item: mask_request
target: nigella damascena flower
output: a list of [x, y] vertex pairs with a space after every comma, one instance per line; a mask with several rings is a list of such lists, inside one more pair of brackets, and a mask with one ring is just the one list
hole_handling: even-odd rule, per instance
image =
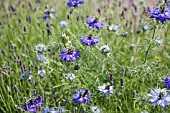
[[110, 51], [110, 49], [108, 45], [104, 45], [100, 47], [100, 50], [102, 54], [108, 54]]
[[84, 37], [80, 38], [80, 40], [82, 43], [83, 44], [84, 44], [88, 46], [93, 46], [97, 45], [100, 41], [97, 36], [82, 36]]
[[123, 37], [127, 37], [128, 33], [129, 32], [122, 32], [121, 35]]
[[99, 86], [98, 89], [100, 92], [100, 93], [104, 93], [107, 97], [109, 93], [113, 93], [113, 86], [112, 86], [108, 83], [106, 84], [102, 85], [104, 86]]
[[168, 87], [170, 90], [170, 76], [167, 76], [164, 81], [164, 86]]
[[170, 20], [170, 8], [165, 9], [153, 8], [153, 9], [150, 13], [151, 17], [150, 15], [150, 18], [155, 18], [157, 22], [158, 21], [162, 22], [162, 25], [166, 20]]
[[120, 26], [116, 25], [113, 24], [109, 26], [109, 30], [112, 31], [116, 32], [119, 28], [119, 27]]
[[63, 28], [67, 26], [67, 22], [65, 21], [61, 21], [60, 24], [60, 28]]
[[38, 54], [36, 57], [37, 61], [42, 61], [40, 62], [45, 61], [43, 62], [48, 63], [49, 62], [47, 58], [42, 54]]
[[41, 113], [59, 113], [59, 111], [57, 109], [56, 111], [54, 107], [50, 108], [44, 108], [44, 111]]
[[46, 49], [45, 45], [43, 44], [39, 44], [35, 46], [35, 51], [40, 52], [40, 53], [45, 51]]
[[148, 24], [142, 24], [142, 29], [145, 31], [147, 31], [149, 28]]
[[66, 48], [65, 50], [64, 50], [60, 52], [60, 56], [63, 61], [69, 62], [73, 62], [79, 58], [80, 56], [80, 51], [72, 49], [67, 50]]
[[90, 108], [92, 112], [93, 113], [100, 113], [100, 109], [96, 106], [94, 106], [90, 107]]
[[51, 10], [47, 8], [48, 9], [45, 9], [43, 18], [45, 21], [48, 17], [49, 19], [53, 18], [53, 14], [57, 13], [56, 12], [56, 11]]
[[38, 108], [40, 110], [42, 105], [44, 104], [44, 101], [43, 101], [41, 96], [39, 96], [36, 98], [35, 99], [35, 95], [31, 96], [31, 99], [30, 99], [26, 102], [23, 104], [23, 109], [26, 111], [30, 112], [34, 112], [34, 113], [38, 111]]
[[151, 100], [150, 98], [150, 102], [154, 105], [158, 105], [162, 107], [164, 107], [168, 105], [169, 105], [170, 100], [170, 96], [166, 89], [167, 88], [160, 89], [162, 88], [157, 88], [153, 90], [151, 90], [150, 94], [147, 95], [150, 96]]
[[155, 41], [156, 43], [161, 45], [163, 42], [164, 41], [160, 38], [156, 38]]
[[68, 73], [66, 78], [71, 81], [75, 80], [76, 78], [74, 74], [72, 73]]
[[82, 90], [75, 91], [72, 97], [74, 102], [79, 103], [77, 104], [88, 103], [90, 101], [91, 95], [92, 94], [90, 94], [88, 89], [80, 89]]
[[20, 77], [21, 81], [23, 79], [28, 79], [30, 77], [31, 73], [32, 72], [23, 72], [23, 73]]
[[100, 21], [97, 17], [94, 16], [90, 18], [87, 18], [87, 24], [88, 24], [90, 28], [99, 29], [104, 27], [104, 23]]
[[38, 70], [38, 75], [43, 78], [45, 76], [46, 72], [45, 70]]
[[77, 7], [79, 3], [80, 4], [83, 4], [84, 2], [84, 0], [68, 0], [67, 5], [67, 6], [72, 7]]

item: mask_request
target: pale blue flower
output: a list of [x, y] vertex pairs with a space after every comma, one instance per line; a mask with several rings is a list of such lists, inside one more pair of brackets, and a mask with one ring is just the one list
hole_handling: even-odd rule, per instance
[[166, 89], [167, 88], [160, 89], [162, 88], [157, 88], [153, 90], [151, 90], [150, 94], [147, 95], [150, 96], [150, 102], [154, 105], [158, 105], [162, 107], [164, 107], [168, 105], [169, 105], [170, 100], [170, 96]]

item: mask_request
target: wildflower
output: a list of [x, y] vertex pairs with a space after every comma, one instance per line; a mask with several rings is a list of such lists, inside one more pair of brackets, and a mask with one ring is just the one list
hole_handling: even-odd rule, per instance
[[38, 74], [40, 77], [44, 77], [46, 73], [46, 71], [44, 70], [38, 70]]
[[63, 28], [67, 26], [67, 22], [65, 21], [61, 21], [60, 24], [60, 28]]
[[119, 26], [117, 25], [111, 24], [113, 25], [109, 26], [109, 30], [116, 32], [119, 28]]
[[166, 88], [160, 89], [162, 88], [157, 88], [153, 90], [152, 89], [149, 95], [147, 95], [151, 97], [150, 102], [154, 105], [158, 105], [162, 107], [164, 107], [168, 105], [169, 105], [170, 100], [170, 96], [167, 91]]
[[100, 47], [100, 50], [102, 54], [108, 54], [110, 51], [110, 49], [108, 45], [104, 45]]
[[99, 29], [104, 27], [104, 23], [99, 20], [97, 20], [99, 19], [94, 16], [90, 18], [87, 18], [87, 23], [89, 26], [90, 27], [95, 29]]
[[167, 76], [164, 81], [164, 86], [168, 87], [169, 89], [170, 87], [170, 76]]
[[84, 2], [84, 0], [68, 0], [67, 5], [67, 6], [72, 7], [77, 7], [79, 3], [80, 4], [83, 4]]
[[41, 113], [59, 113], [57, 109], [56, 111], [54, 107], [51, 108], [44, 108], [44, 111]]
[[73, 62], [79, 58], [80, 56], [80, 51], [72, 49], [66, 50], [66, 49], [60, 52], [60, 56], [63, 61], [69, 62]]
[[127, 37], [128, 33], [129, 32], [122, 32], [121, 35], [123, 37]]
[[26, 79], [30, 77], [31, 73], [32, 72], [23, 72], [23, 74], [24, 75], [20, 76], [21, 81], [23, 79]]
[[48, 9], [45, 9], [43, 18], [45, 21], [48, 17], [49, 19], [53, 18], [53, 14], [57, 13], [56, 12], [56, 11], [51, 10], [47, 8]]
[[87, 46], [93, 46], [97, 45], [100, 41], [97, 36], [82, 36], [84, 37], [80, 38], [80, 42], [81, 40], [82, 44], [85, 44]]
[[160, 38], [156, 38], [155, 41], [156, 43], [161, 45], [163, 42], [164, 41]]
[[37, 60], [43, 62], [41, 61], [48, 62], [48, 59], [42, 54], [38, 54], [36, 57]]
[[35, 51], [42, 53], [43, 52], [47, 49], [46, 48], [44, 44], [39, 44], [35, 46]]
[[69, 37], [65, 34], [62, 34], [61, 39], [62, 43], [66, 45], [68, 43], [72, 43], [69, 41]]
[[155, 18], [156, 20], [157, 21], [163, 22], [162, 23], [163, 25], [166, 20], [170, 20], [170, 8], [165, 9], [153, 8], [151, 12], [150, 13], [151, 17], [150, 15], [150, 18]]
[[30, 100], [29, 100], [23, 104], [23, 108], [25, 111], [32, 112], [37, 112], [37, 107], [40, 108], [42, 107], [40, 106], [44, 104], [44, 102], [41, 97], [42, 96], [38, 96], [38, 97], [34, 99], [35, 95], [32, 95]]
[[91, 111], [94, 113], [100, 113], [100, 109], [96, 106], [92, 106], [91, 108], [90, 106]]
[[105, 83], [103, 86], [99, 86], [98, 88], [101, 94], [102, 93], [104, 93], [107, 97], [109, 93], [113, 93], [113, 86], [111, 86], [108, 82], [107, 85]]
[[91, 95], [91, 93], [90, 95], [88, 89], [81, 89], [83, 90], [75, 91], [72, 97], [74, 102], [79, 103], [77, 104], [88, 103], [90, 101]]
[[149, 28], [148, 24], [142, 24], [142, 29], [145, 31], [147, 31]]
[[76, 77], [75, 76], [73, 73], [69, 73], [69, 75], [68, 73], [66, 78], [71, 81], [75, 80]]

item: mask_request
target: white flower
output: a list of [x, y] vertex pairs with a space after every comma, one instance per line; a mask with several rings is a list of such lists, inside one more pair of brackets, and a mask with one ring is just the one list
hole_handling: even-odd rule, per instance
[[35, 51], [40, 52], [44, 52], [46, 49], [45, 45], [43, 44], [39, 44], [35, 46]]
[[108, 54], [110, 51], [110, 49], [108, 45], [104, 45], [100, 47], [100, 50], [102, 54]]
[[69, 75], [68, 73], [66, 78], [71, 81], [75, 80], [76, 77], [75, 76], [73, 73], [69, 73]]
[[116, 32], [119, 28], [119, 26], [117, 25], [111, 24], [113, 25], [109, 26], [109, 30], [114, 31]]
[[99, 86], [98, 89], [100, 92], [100, 93], [104, 93], [107, 97], [109, 93], [113, 93], [113, 86], [111, 86], [108, 82], [107, 85], [105, 83], [103, 86]]
[[44, 77], [46, 73], [46, 71], [44, 70], [38, 70], [38, 74], [40, 77]]
[[92, 106], [91, 108], [90, 106], [91, 111], [94, 113], [100, 113], [100, 109], [96, 106]]
[[160, 38], [156, 38], [155, 41], [156, 43], [161, 44], [163, 43], [163, 40]]
[[60, 24], [60, 28], [63, 28], [67, 26], [67, 22], [65, 21], [61, 21]]

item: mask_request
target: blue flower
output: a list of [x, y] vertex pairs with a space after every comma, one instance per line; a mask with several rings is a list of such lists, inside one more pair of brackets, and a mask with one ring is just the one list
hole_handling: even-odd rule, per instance
[[149, 28], [148, 24], [142, 24], [142, 29], [145, 31], [147, 31]]
[[166, 9], [153, 8], [151, 12], [150, 13], [151, 17], [150, 15], [150, 18], [155, 18], [157, 22], [158, 21], [161, 21], [163, 25], [163, 23], [167, 20], [170, 20], [170, 8]]
[[82, 36], [84, 37], [80, 38], [80, 40], [82, 43], [83, 44], [84, 44], [88, 46], [93, 46], [97, 45], [100, 41], [97, 36]]
[[63, 28], [67, 26], [67, 22], [65, 21], [61, 21], [60, 24], [60, 28]]
[[39, 44], [35, 46], [35, 51], [42, 53], [43, 52], [47, 49], [46, 48], [44, 44]]
[[109, 93], [113, 93], [113, 86], [112, 86], [109, 84], [106, 85], [105, 83], [103, 86], [99, 86], [98, 89], [100, 92], [100, 93], [104, 93], [107, 97]]
[[77, 7], [79, 3], [80, 4], [83, 4], [84, 2], [84, 0], [68, 0], [67, 5], [70, 7]]
[[79, 58], [80, 56], [80, 51], [72, 49], [66, 50], [66, 49], [60, 52], [60, 56], [63, 61], [69, 62], [73, 62]]
[[30, 77], [31, 73], [32, 72], [24, 72], [22, 76], [20, 76], [21, 81], [23, 79], [28, 79]]
[[90, 95], [88, 89], [81, 89], [83, 90], [75, 91], [72, 97], [74, 102], [79, 103], [77, 104], [88, 103], [90, 101], [91, 95], [91, 93]]
[[104, 23], [99, 20], [94, 16], [92, 17], [87, 19], [87, 23], [89, 26], [90, 27], [95, 29], [99, 29], [104, 27]]
[[56, 11], [49, 10], [48, 8], [47, 8], [44, 13], [43, 19], [46, 20], [48, 17], [50, 19], [54, 17], [52, 15], [56, 13]]
[[56, 111], [53, 106], [52, 108], [44, 108], [44, 111], [41, 113], [59, 113], [57, 109]]
[[37, 106], [40, 110], [41, 109], [41, 105], [45, 104], [44, 103], [44, 102], [41, 97], [42, 96], [38, 96], [37, 98], [34, 99], [36, 100], [32, 99], [36, 96], [34, 95], [32, 95], [30, 100], [29, 100], [23, 104], [23, 109], [26, 111], [31, 112], [35, 112], [33, 113], [37, 112], [38, 108], [37, 110]]
[[164, 81], [164, 86], [168, 87], [169, 89], [170, 87], [170, 76], [167, 76]]
[[43, 62], [43, 61], [47, 63], [48, 63], [48, 59], [42, 54], [38, 54], [36, 57], [37, 61], [39, 61]]
[[170, 96], [166, 89], [167, 88], [160, 89], [162, 88], [157, 88], [153, 90], [152, 89], [149, 95], [147, 95], [151, 97], [150, 102], [154, 105], [158, 105], [162, 107], [164, 107], [168, 105], [169, 105], [170, 100]]

